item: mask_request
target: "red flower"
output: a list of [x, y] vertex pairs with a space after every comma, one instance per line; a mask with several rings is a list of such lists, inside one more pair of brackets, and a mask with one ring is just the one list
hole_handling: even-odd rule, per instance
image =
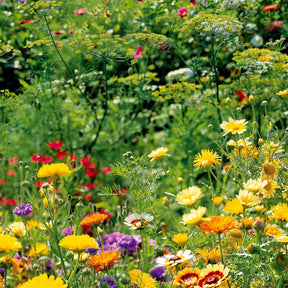
[[31, 161], [37, 163], [42, 163], [43, 157], [43, 155], [41, 154], [33, 154], [31, 157]]
[[41, 163], [47, 164], [53, 161], [53, 158], [52, 158], [48, 156], [47, 157], [43, 157]]
[[187, 8], [185, 7], [181, 8], [178, 10], [178, 18], [179, 16], [182, 20], [185, 16], [186, 18], [188, 14], [187, 13]]
[[111, 168], [109, 167], [104, 167], [106, 168], [102, 168], [102, 172], [105, 174], [107, 174], [111, 172]]
[[35, 20], [29, 19], [27, 20], [25, 20], [21, 21], [19, 25], [25, 24], [29, 24], [33, 22]]
[[78, 156], [74, 154], [70, 154], [69, 157], [70, 157], [70, 161], [75, 160], [79, 157]]
[[74, 13], [76, 15], [82, 15], [89, 10], [86, 8], [80, 8], [82, 9], [75, 10]]
[[279, 10], [279, 7], [276, 5], [266, 5], [265, 7], [264, 5], [263, 12], [266, 12], [274, 10]]
[[7, 182], [6, 181], [5, 179], [1, 179], [0, 182], [1, 185], [3, 185]]
[[3, 207], [7, 205], [13, 205], [13, 206], [18, 204], [18, 201], [11, 199], [5, 199], [4, 197], [0, 197], [0, 203], [2, 207], [3, 205]]
[[42, 184], [43, 184], [42, 181], [38, 180], [37, 181], [35, 184], [36, 189], [37, 188], [41, 188]]
[[67, 153], [64, 149], [63, 151], [58, 151], [56, 155], [56, 158], [61, 159], [65, 157]]
[[86, 195], [84, 198], [85, 201], [91, 201], [92, 199], [92, 195], [88, 194], [90, 195]]
[[95, 186], [95, 183], [92, 183], [88, 184], [82, 186], [86, 187], [87, 190], [91, 190], [95, 188], [96, 184]]
[[71, 30], [70, 28], [69, 33], [70, 34], [74, 34], [76, 31], [75, 30]]
[[116, 194], [118, 197], [122, 197], [126, 196], [126, 195], [128, 192], [129, 191], [125, 188], [120, 188], [120, 192], [118, 189], [112, 191], [112, 193]]
[[253, 230], [249, 230], [249, 234], [252, 236], [256, 236], [256, 234]]
[[143, 51], [143, 47], [142, 46], [138, 46], [138, 47], [134, 54], [134, 59], [139, 59], [142, 55]]
[[235, 92], [234, 95], [234, 96], [238, 96], [238, 101], [241, 102], [246, 99], [247, 101], [247, 95], [241, 90], [239, 90]]
[[12, 176], [17, 172], [14, 170], [9, 170], [5, 173], [7, 174], [5, 175]]
[[98, 171], [88, 168], [87, 168], [85, 172], [86, 175], [91, 178], [95, 178], [98, 174]]
[[113, 216], [113, 212], [109, 212], [109, 214], [105, 209], [101, 208], [100, 208], [98, 212], [101, 214], [104, 214], [108, 216], [108, 220], [109, 219]]
[[108, 17], [110, 17], [110, 14], [106, 11], [108, 10], [104, 10], [105, 15]]
[[63, 142], [61, 141], [56, 141], [48, 143], [49, 147], [54, 150], [60, 150], [63, 144]]
[[96, 163], [94, 162], [90, 162], [88, 155], [87, 157], [81, 158], [80, 161], [87, 169], [92, 169], [94, 168]]
[[10, 158], [8, 162], [9, 164], [13, 164], [18, 161], [18, 158], [17, 157], [14, 157]]
[[56, 31], [52, 33], [56, 36], [63, 34], [61, 33], [63, 32], [58, 31]]
[[283, 25], [283, 22], [278, 20], [274, 20], [276, 21], [272, 21], [272, 22], [265, 25], [265, 30], [268, 32], [274, 32], [278, 30], [280, 30]]
[[194, 7], [196, 4], [196, 0], [190, 0], [190, 2]]

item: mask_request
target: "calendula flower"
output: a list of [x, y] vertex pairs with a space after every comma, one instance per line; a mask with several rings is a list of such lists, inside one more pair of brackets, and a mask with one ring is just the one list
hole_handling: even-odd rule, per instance
[[220, 124], [220, 128], [224, 130], [223, 135], [224, 136], [230, 133], [233, 134], [241, 134], [246, 131], [246, 126], [248, 122], [247, 123], [245, 119], [237, 120], [235, 120], [231, 118], [229, 118], [228, 121], [224, 121]]
[[175, 199], [178, 203], [185, 205], [189, 207], [193, 206], [196, 202], [197, 200], [203, 196], [203, 194], [200, 188], [196, 186], [193, 186], [183, 190], [179, 193], [177, 195]]
[[238, 199], [239, 199], [242, 205], [246, 208], [247, 208], [258, 205], [261, 201], [262, 200], [251, 192], [246, 190], [240, 190], [239, 193]]
[[87, 235], [69, 235], [65, 237], [60, 241], [59, 246], [75, 251], [83, 251], [88, 248], [93, 248], [97, 249], [99, 248], [98, 244], [95, 240], [95, 239]]
[[229, 230], [238, 227], [238, 223], [236, 219], [234, 217], [230, 216], [212, 216], [206, 219], [199, 225], [200, 231], [205, 232], [213, 233], [217, 234], [220, 233], [224, 233]]
[[46, 164], [41, 167], [38, 172], [37, 175], [39, 178], [51, 177], [60, 176], [64, 176], [68, 175], [73, 172], [71, 171], [70, 171], [68, 166], [64, 163], [56, 163], [52, 164]]
[[132, 285], [137, 287], [138, 288], [155, 288], [157, 287], [156, 282], [156, 280], [152, 278], [149, 274], [145, 273], [142, 271], [138, 269], [134, 269], [128, 272], [131, 282]]
[[272, 217], [274, 219], [277, 221], [278, 220], [284, 221], [288, 221], [288, 205], [285, 203], [281, 203], [274, 206], [271, 208], [273, 212]]
[[216, 153], [218, 152], [213, 152], [213, 150], [204, 149], [199, 153], [197, 154], [194, 160], [194, 165], [198, 170], [200, 167], [207, 168], [211, 168], [213, 167], [221, 164], [220, 159], [221, 161], [221, 157]]
[[17, 260], [6, 255], [0, 258], [0, 266], [3, 267], [12, 269], [12, 275], [16, 277], [19, 272], [20, 268], [19, 264]]
[[276, 237], [273, 239], [277, 240], [277, 241], [287, 245], [288, 243], [288, 236], [284, 235], [282, 236]]
[[272, 225], [268, 224], [265, 228], [263, 233], [264, 235], [268, 235], [274, 238], [280, 237], [283, 236], [287, 236], [283, 234], [285, 234], [284, 230], [280, 228], [275, 224]]
[[276, 94], [278, 95], [284, 98], [284, 97], [288, 95], [288, 89], [287, 89], [283, 91], [280, 91]]
[[231, 247], [237, 247], [241, 245], [243, 241], [243, 232], [241, 230], [237, 229], [232, 229], [228, 231], [227, 236], [228, 242]]
[[90, 256], [88, 260], [88, 267], [90, 268], [94, 268], [96, 273], [105, 270], [109, 268], [111, 269], [112, 267], [117, 261], [121, 257], [121, 253], [120, 251], [119, 253], [117, 248], [115, 249], [109, 248], [109, 249], [102, 252], [99, 252], [95, 255]]
[[214, 204], [216, 207], [220, 206], [223, 200], [223, 198], [219, 196], [215, 197], [213, 200]]
[[182, 223], [188, 224], [197, 225], [202, 222], [203, 216], [208, 208], [199, 206], [198, 209], [191, 209], [189, 214], [184, 214], [182, 218]]
[[200, 274], [201, 270], [197, 268], [185, 268], [182, 270], [178, 271], [178, 272], [174, 277], [174, 283], [176, 286], [193, 287], [196, 285], [200, 277]]
[[91, 214], [90, 216], [86, 217], [81, 221], [80, 225], [86, 225], [90, 226], [97, 225], [105, 221], [108, 217], [106, 214], [97, 213], [95, 214]]
[[165, 147], [161, 147], [159, 148], [158, 148], [154, 151], [153, 151], [147, 156], [152, 159], [149, 161], [152, 161], [156, 159], [156, 160], [160, 160], [161, 159], [165, 156], [169, 156], [171, 155], [167, 154], [168, 150], [169, 149]]
[[149, 224], [154, 218], [153, 216], [146, 213], [139, 214], [135, 213], [134, 214], [130, 214], [129, 216], [125, 218], [124, 223], [125, 224], [132, 227], [129, 228], [132, 230], [136, 230], [143, 229], [146, 227], [154, 227]]
[[51, 274], [48, 279], [48, 277], [46, 273], [35, 277], [30, 280], [29, 280], [22, 285], [21, 288], [40, 288], [38, 287], [45, 288], [65, 288], [69, 285], [68, 284], [64, 284], [63, 280], [60, 278], [59, 277], [55, 278]]
[[209, 264], [215, 264], [221, 262], [221, 252], [220, 248], [215, 248], [211, 249], [207, 248], [209, 249], [199, 249], [195, 252], [199, 254], [199, 258], [205, 261], [206, 265]]
[[267, 186], [267, 181], [262, 179], [263, 178], [259, 178], [257, 179], [249, 179], [247, 182], [243, 183], [243, 185], [245, 189], [250, 191], [254, 193], [261, 192], [264, 188], [266, 184]]
[[6, 234], [4, 235], [0, 235], [0, 252], [5, 251], [5, 252], [9, 252], [10, 250], [17, 251], [17, 250], [22, 248], [22, 246], [20, 242], [18, 242], [17, 238]]
[[43, 228], [43, 224], [38, 222], [37, 220], [28, 220], [27, 223], [28, 228], [31, 229], [35, 227], [41, 228], [42, 226]]
[[48, 246], [46, 244], [42, 243], [36, 243], [36, 247], [32, 246], [29, 252], [29, 255], [33, 257], [38, 257], [42, 256], [47, 255], [48, 250]]
[[264, 188], [262, 192], [264, 197], [266, 198], [270, 198], [274, 194], [276, 189], [281, 187], [277, 184], [277, 182], [276, 181], [269, 179], [268, 178], [267, 183], [264, 187]]
[[158, 264], [166, 266], [172, 266], [170, 267], [176, 266], [179, 264], [181, 264], [193, 258], [194, 256], [191, 254], [191, 250], [184, 250], [186, 251], [179, 250], [176, 255], [168, 254], [167, 254], [162, 257], [157, 259], [156, 262]]
[[241, 221], [241, 226], [245, 229], [250, 229], [254, 223], [254, 220], [252, 219], [242, 218]]
[[174, 235], [174, 236], [172, 240], [173, 241], [179, 245], [182, 245], [186, 243], [188, 239], [188, 234], [186, 233], [181, 233]]
[[223, 264], [217, 264], [213, 265], [209, 264], [205, 269], [201, 270], [200, 278], [197, 284], [200, 288], [208, 288], [217, 287], [228, 278], [229, 268], [225, 268]]
[[14, 235], [18, 237], [23, 236], [26, 234], [26, 230], [25, 226], [23, 222], [15, 222], [11, 224], [8, 227], [9, 231]]
[[224, 209], [223, 210], [227, 213], [232, 213], [237, 215], [243, 212], [243, 207], [240, 200], [237, 198], [235, 199], [229, 200], [225, 205]]

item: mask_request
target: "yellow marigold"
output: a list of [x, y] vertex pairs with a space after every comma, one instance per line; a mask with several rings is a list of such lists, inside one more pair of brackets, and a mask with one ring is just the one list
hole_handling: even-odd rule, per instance
[[280, 187], [277, 182], [271, 179], [269, 179], [268, 181], [267, 179], [267, 184], [265, 185], [263, 190], [262, 192], [264, 197], [266, 198], [270, 198], [274, 194], [276, 189]]
[[247, 182], [243, 183], [243, 187], [247, 190], [252, 191], [250, 192], [256, 193], [262, 191], [267, 183], [267, 181], [262, 179], [263, 178], [260, 178], [256, 179], [249, 179]]
[[197, 200], [203, 196], [203, 194], [200, 188], [196, 186], [193, 186], [183, 190], [179, 193], [177, 195], [175, 199], [178, 203], [185, 205], [189, 207], [193, 206], [196, 202]]
[[117, 261], [121, 256], [121, 252], [118, 252], [118, 249], [116, 249], [108, 248], [110, 249], [102, 252], [99, 252], [95, 255], [90, 257], [88, 260], [88, 267], [90, 268], [94, 268], [96, 273], [98, 274], [99, 271], [101, 271], [105, 270], [109, 268], [111, 269], [112, 267]]
[[243, 212], [243, 207], [239, 199], [237, 198], [235, 199], [229, 200], [226, 204], [223, 210], [227, 213], [232, 213], [237, 215]]
[[16, 237], [13, 237], [9, 235], [4, 234], [6, 235], [0, 235], [0, 252], [4, 251], [6, 252], [10, 252], [8, 251], [12, 250], [14, 251], [22, 248], [20, 241], [19, 243]]
[[182, 245], [186, 243], [188, 239], [188, 234], [186, 233], [181, 233], [174, 235], [174, 236], [172, 240], [179, 245]]
[[241, 226], [245, 229], [250, 229], [254, 223], [254, 220], [252, 219], [242, 218], [241, 221]]
[[20, 268], [19, 264], [17, 260], [6, 255], [0, 258], [0, 266], [3, 267], [11, 269], [12, 267], [12, 275], [16, 277], [19, 272]]
[[171, 155], [167, 154], [168, 150], [168, 148], [164, 147], [160, 147], [153, 151], [147, 156], [152, 159], [149, 161], [152, 161], [156, 159], [156, 160], [160, 160], [161, 159], [165, 156], [169, 156]]
[[236, 219], [234, 217], [230, 216], [211, 216], [203, 221], [200, 225], [199, 227], [201, 232], [206, 232], [218, 234], [219, 233], [224, 233], [229, 230], [238, 227], [238, 223]]
[[64, 283], [62, 279], [58, 277], [55, 280], [54, 276], [50, 275], [48, 279], [48, 277], [46, 273], [44, 274], [42, 274], [31, 279], [24, 283], [25, 284], [21, 287], [24, 288], [40, 288], [38, 287], [45, 288], [65, 288], [69, 285]]
[[235, 120], [231, 118], [229, 118], [228, 121], [224, 121], [220, 124], [220, 128], [224, 130], [223, 135], [224, 136], [230, 133], [233, 134], [241, 134], [246, 131], [246, 127], [247, 123], [245, 119], [237, 120]]
[[29, 252], [29, 255], [33, 257], [38, 257], [42, 256], [47, 255], [48, 250], [48, 246], [46, 244], [40, 243], [36, 243], [36, 247], [32, 246]]
[[219, 287], [221, 283], [227, 279], [229, 271], [229, 268], [225, 268], [223, 264], [216, 264], [214, 265], [208, 264], [206, 268], [202, 270], [201, 271], [200, 278], [198, 282], [198, 286], [201, 288], [206, 288]]
[[283, 230], [276, 225], [275, 224], [273, 225], [267, 225], [264, 230], [263, 234], [266, 235], [268, 235], [274, 238], [277, 237], [285, 236], [284, 235], [284, 230]]
[[132, 285], [136, 286], [138, 288], [155, 288], [157, 287], [156, 282], [156, 280], [152, 278], [149, 274], [145, 273], [140, 270], [136, 269], [134, 269], [128, 272]]
[[195, 252], [199, 254], [199, 259], [202, 259], [204, 262], [205, 260], [206, 265], [209, 264], [215, 264], [221, 262], [221, 252], [220, 248], [215, 248], [211, 249], [207, 248], [209, 249], [199, 249]]
[[174, 277], [174, 283], [176, 286], [193, 287], [196, 285], [200, 277], [200, 274], [201, 270], [197, 268], [192, 269], [194, 268], [189, 267], [179, 271], [178, 272]]
[[288, 221], [288, 207], [287, 203], [281, 203], [274, 206], [272, 207], [273, 215], [272, 213], [272, 218], [274, 218], [277, 222], [277, 220]]
[[55, 163], [51, 164], [44, 164], [39, 170], [37, 176], [40, 178], [50, 177], [61, 176], [69, 175], [73, 171], [70, 171], [68, 166], [64, 163]]
[[80, 225], [86, 225], [90, 226], [97, 225], [103, 222], [107, 219], [108, 216], [105, 214], [95, 213], [97, 214], [93, 214], [85, 218], [81, 221]]
[[223, 200], [223, 198], [219, 196], [215, 197], [213, 200], [214, 204], [216, 207], [220, 206]]
[[26, 230], [25, 226], [23, 222], [14, 222], [8, 226], [8, 230], [14, 235], [18, 237], [23, 236], [26, 234]]
[[220, 162], [221, 158], [216, 151], [214, 153], [212, 149], [211, 151], [208, 149], [202, 149], [200, 153], [197, 154], [194, 160], [194, 165], [198, 170], [200, 167], [207, 168], [211, 168], [217, 165], [219, 165], [222, 163]]
[[241, 230], [237, 229], [232, 229], [228, 231], [227, 236], [228, 242], [231, 247], [237, 247], [241, 245], [243, 241], [243, 232]]
[[239, 191], [239, 195], [238, 197], [242, 205], [247, 208], [258, 205], [261, 201], [261, 199], [255, 195], [253, 193], [246, 190], [241, 190]]
[[87, 235], [79, 235], [81, 236], [75, 235], [69, 235], [65, 237], [60, 241], [59, 246], [75, 251], [82, 251], [88, 248], [92, 248], [97, 249], [99, 248], [98, 244], [95, 240], [95, 239]]
[[205, 213], [207, 209], [206, 207], [201, 207], [201, 206], [196, 209], [191, 209], [189, 214], [184, 214], [182, 218], [182, 223], [188, 224], [197, 225], [202, 222], [203, 216]]

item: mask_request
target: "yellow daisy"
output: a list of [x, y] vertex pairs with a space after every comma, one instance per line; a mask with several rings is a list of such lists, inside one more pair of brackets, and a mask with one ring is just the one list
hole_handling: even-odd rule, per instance
[[214, 204], [216, 207], [220, 206], [223, 200], [223, 198], [219, 196], [215, 197], [213, 200]]
[[249, 179], [247, 182], [243, 183], [243, 185], [245, 189], [250, 191], [254, 193], [256, 193], [262, 191], [265, 185], [267, 185], [267, 181], [262, 179], [263, 178], [259, 178], [257, 179]]
[[192, 269], [194, 268], [189, 267], [179, 271], [178, 272], [174, 277], [174, 284], [177, 286], [191, 287], [195, 287], [200, 277], [200, 274], [201, 270], [197, 268]]
[[270, 198], [274, 194], [276, 189], [280, 187], [276, 181], [272, 180], [268, 180], [266, 185], [265, 185], [263, 190], [262, 192], [264, 197], [266, 198]]
[[48, 277], [46, 273], [44, 274], [42, 274], [31, 279], [24, 283], [25, 284], [21, 287], [24, 288], [40, 288], [38, 287], [45, 288], [65, 288], [69, 285], [64, 283], [62, 279], [58, 277], [55, 280], [54, 276], [50, 275], [48, 279]]
[[288, 205], [285, 203], [281, 203], [274, 206], [271, 208], [273, 212], [272, 217], [273, 218], [277, 221], [277, 220], [288, 221]]
[[224, 211], [227, 213], [232, 213], [237, 215], [241, 213], [243, 213], [243, 207], [240, 200], [238, 198], [234, 198], [236, 199], [229, 200], [226, 204], [224, 208]]
[[45, 244], [41, 243], [37, 243], [36, 246], [37, 247], [32, 246], [29, 252], [29, 255], [33, 257], [38, 257], [42, 256], [47, 255], [48, 250], [48, 246]]
[[223, 136], [224, 136], [230, 133], [233, 134], [241, 134], [246, 131], [246, 126], [248, 122], [247, 123], [245, 119], [237, 120], [235, 120], [231, 118], [229, 118], [228, 121], [223, 121], [220, 125], [220, 129], [221, 127], [224, 131]]
[[164, 147], [160, 147], [153, 151], [147, 156], [152, 159], [149, 161], [152, 161], [156, 159], [156, 160], [160, 160], [161, 159], [165, 156], [169, 156], [171, 155], [167, 154], [168, 150], [168, 148]]
[[276, 94], [278, 95], [284, 98], [284, 97], [288, 95], [288, 89], [282, 91], [280, 91]]
[[238, 198], [243, 206], [246, 208], [247, 208], [258, 205], [261, 201], [262, 200], [251, 192], [246, 190], [240, 190]]
[[221, 161], [221, 157], [220, 157], [217, 152], [213, 152], [213, 150], [204, 149], [199, 153], [197, 154], [194, 160], [194, 165], [198, 170], [200, 167], [207, 168], [211, 168], [213, 167], [221, 164], [220, 159]]
[[132, 285], [137, 287], [138, 288], [155, 288], [157, 287], [156, 282], [156, 280], [152, 278], [149, 274], [145, 273], [142, 271], [138, 269], [134, 269], [128, 272], [131, 282]]
[[97, 249], [99, 248], [98, 244], [95, 240], [95, 239], [87, 235], [79, 235], [81, 236], [75, 235], [69, 235], [65, 237], [60, 241], [59, 246], [75, 251], [82, 251], [88, 248], [92, 248]]
[[204, 262], [205, 260], [206, 265], [209, 264], [215, 264], [221, 262], [221, 252], [220, 248], [206, 249], [207, 248], [203, 249], [199, 249], [195, 252], [199, 254], [199, 259], [202, 259]]
[[17, 250], [22, 248], [22, 246], [20, 242], [18, 242], [17, 238], [9, 235], [4, 234], [6, 235], [0, 235], [0, 252], [5, 251], [5, 252], [9, 252], [10, 250], [17, 251]]
[[182, 245], [186, 243], [188, 239], [188, 234], [186, 233], [181, 233], [174, 235], [174, 236], [172, 240], [173, 241], [179, 245]]
[[39, 170], [37, 174], [38, 177], [41, 178], [49, 177], [62, 176], [68, 175], [73, 172], [71, 171], [70, 171], [68, 166], [64, 163], [55, 163], [51, 164], [44, 164]]
[[265, 162], [263, 165], [262, 169], [262, 173], [267, 176], [274, 177], [276, 175], [277, 171], [276, 165], [272, 164], [274, 163], [269, 162]]
[[203, 194], [200, 188], [196, 186], [193, 186], [183, 190], [179, 193], [177, 195], [175, 199], [178, 203], [185, 205], [189, 207], [193, 206], [196, 202], [197, 200], [203, 196]]
[[8, 226], [8, 230], [14, 235], [18, 237], [23, 236], [26, 234], [26, 230], [25, 226], [23, 222], [14, 222]]
[[264, 230], [264, 235], [268, 235], [274, 238], [277, 237], [275, 238], [279, 237], [284, 236], [284, 234], [285, 232], [275, 224], [271, 225], [270, 224], [266, 226]]
[[182, 223], [196, 225], [200, 224], [202, 222], [203, 216], [205, 213], [207, 209], [206, 207], [201, 207], [201, 206], [197, 208], [199, 209], [191, 209], [190, 213], [188, 214], [184, 214], [182, 218]]

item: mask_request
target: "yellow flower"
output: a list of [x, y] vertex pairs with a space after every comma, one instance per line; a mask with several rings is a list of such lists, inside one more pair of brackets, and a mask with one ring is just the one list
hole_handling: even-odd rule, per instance
[[175, 199], [178, 203], [185, 205], [189, 207], [193, 206], [196, 202], [197, 200], [203, 196], [201, 189], [196, 186], [193, 186], [183, 190], [179, 193], [178, 193]]
[[277, 220], [288, 221], [288, 205], [285, 203], [281, 203], [283, 204], [277, 204], [277, 206], [274, 206], [271, 208], [273, 212], [272, 217], [273, 218], [277, 221]]
[[233, 134], [241, 134], [246, 131], [246, 127], [247, 123], [245, 119], [237, 120], [235, 120], [231, 118], [229, 118], [228, 121], [223, 121], [220, 125], [220, 129], [221, 127], [224, 131], [223, 136], [224, 136], [230, 133]]
[[64, 163], [55, 163], [51, 164], [44, 164], [39, 170], [37, 176], [40, 178], [50, 177], [61, 176], [69, 175], [73, 171], [70, 171], [68, 166]]
[[262, 169], [262, 173], [267, 176], [274, 177], [276, 175], [277, 171], [276, 167], [273, 163], [269, 162], [265, 162], [263, 165]]
[[163, 158], [165, 156], [169, 156], [171, 155], [167, 154], [168, 150], [169, 149], [165, 147], [162, 147], [158, 148], [154, 151], [153, 151], [147, 156], [152, 159], [149, 161], [152, 161], [156, 159], [159, 160]]
[[75, 235], [69, 235], [65, 237], [60, 241], [59, 246], [75, 251], [82, 251], [88, 248], [92, 248], [97, 249], [99, 248], [98, 244], [95, 240], [95, 239], [87, 235], [79, 235], [81, 236]]
[[174, 283], [176, 286], [193, 287], [196, 285], [200, 277], [200, 274], [201, 270], [197, 268], [192, 269], [194, 268], [189, 267], [179, 271], [178, 272], [174, 277]]
[[288, 89], [287, 89], [283, 91], [280, 91], [276, 94], [278, 95], [284, 98], [284, 97], [288, 95]]
[[264, 197], [267, 198], [269, 198], [274, 195], [275, 189], [279, 188], [279, 186], [276, 181], [272, 180], [268, 180], [266, 185], [265, 185], [263, 190], [262, 192]]
[[248, 207], [250, 207], [258, 205], [261, 201], [261, 199], [255, 195], [253, 193], [246, 190], [240, 190], [239, 195], [238, 197], [242, 205], [247, 208]]
[[275, 238], [279, 237], [284, 236], [284, 230], [280, 229], [277, 225], [273, 224], [275, 225], [267, 225], [264, 230], [264, 235], [268, 235], [274, 238], [277, 237]]
[[145, 273], [140, 270], [136, 269], [134, 269], [128, 272], [132, 285], [136, 286], [138, 288], [156, 288], [156, 280], [152, 278], [149, 274]]
[[223, 200], [223, 198], [219, 196], [215, 197], [213, 200], [214, 204], [216, 207], [220, 206]]
[[232, 230], [228, 231], [227, 236], [228, 242], [231, 247], [237, 247], [241, 245], [243, 241], [243, 232], [241, 230], [237, 229], [230, 229]]
[[[83, 262], [89, 258], [90, 254], [83, 252], [79, 254], [81, 255], [80, 256], [79, 261], [82, 262]], [[75, 253], [74, 256], [74, 260], [78, 261], [78, 253]]]
[[189, 214], [184, 214], [182, 219], [182, 223], [188, 224], [197, 225], [202, 222], [203, 215], [205, 214], [207, 208], [205, 207], [201, 207], [200, 205], [197, 210], [193, 209], [192, 208]]
[[35, 227], [41, 228], [43, 225], [44, 224], [40, 223], [36, 220], [28, 220], [27, 223], [28, 228], [31, 229]]
[[42, 243], [38, 243], [37, 242], [36, 247], [32, 246], [29, 252], [29, 255], [33, 257], [38, 257], [42, 256], [47, 255], [48, 247], [48, 246]]
[[22, 246], [20, 242], [18, 242], [16, 237], [13, 237], [9, 235], [4, 234], [6, 235], [0, 235], [0, 252], [4, 251], [6, 252], [10, 252], [8, 251], [12, 250], [14, 251], [22, 248]]
[[243, 185], [245, 189], [250, 191], [254, 193], [256, 193], [262, 191], [265, 185], [267, 185], [267, 181], [260, 178], [256, 179], [250, 179], [245, 183], [243, 183]]
[[38, 287], [45, 288], [65, 288], [69, 285], [64, 283], [62, 279], [58, 277], [55, 280], [54, 276], [50, 275], [48, 279], [48, 277], [46, 273], [44, 274], [42, 274], [31, 279], [24, 283], [25, 284], [21, 287], [24, 288], [40, 288]]
[[1, 226], [0, 229], [0, 235], [3, 231], [3, 228]]
[[287, 245], [288, 243], [288, 236], [284, 235], [284, 236], [275, 237], [274, 239], [282, 243]]
[[213, 152], [213, 150], [203, 149], [201, 152], [197, 154], [194, 160], [194, 165], [198, 170], [200, 167], [207, 168], [211, 168], [215, 166], [213, 165], [219, 165], [221, 164], [220, 159], [221, 161], [221, 157], [216, 153], [218, 152]]
[[217, 234], [224, 233], [229, 230], [234, 228], [238, 228], [238, 222], [234, 217], [230, 216], [211, 216], [201, 223], [199, 227], [199, 230], [203, 232], [207, 232]]
[[244, 148], [252, 145], [252, 141], [251, 143], [250, 138], [246, 138], [246, 139], [243, 140], [243, 139], [238, 140], [237, 142], [233, 140], [232, 139], [227, 142], [228, 147], [229, 146], [233, 146], [239, 149], [244, 149]]
[[186, 243], [188, 239], [188, 234], [186, 233], [181, 233], [174, 235], [174, 236], [172, 240], [179, 245], [182, 245]]
[[8, 227], [9, 231], [13, 234], [18, 237], [23, 236], [26, 234], [26, 230], [25, 226], [23, 222], [15, 222], [11, 224]]
[[12, 268], [12, 274], [13, 276], [17, 276], [18, 272], [19, 272], [20, 268], [19, 264], [17, 260], [6, 255], [6, 256], [0, 258], [0, 266], [2, 266]]
[[50, 208], [48, 207], [52, 208], [54, 202], [52, 197], [51, 199], [50, 197], [49, 202], [49, 204], [47, 198], [44, 198], [43, 200], [43, 204], [46, 208]]
[[268, 144], [268, 143], [264, 145], [264, 152], [268, 154], [270, 156], [274, 155], [276, 153], [280, 153], [284, 151], [283, 148], [283, 146], [278, 143], [270, 142], [270, 144]]
[[227, 213], [232, 213], [237, 215], [243, 212], [243, 207], [240, 200], [237, 198], [235, 199], [229, 200], [226, 204], [223, 210]]
[[199, 249], [195, 252], [199, 254], [199, 259], [202, 259], [204, 262], [205, 260], [206, 265], [209, 264], [215, 264], [219, 262], [221, 262], [221, 253], [220, 248], [215, 248], [211, 249], [207, 248], [209, 249]]
[[97, 225], [103, 222], [107, 219], [108, 216], [106, 214], [96, 213], [97, 214], [93, 214], [85, 218], [81, 221], [80, 225], [86, 225], [90, 226]]

